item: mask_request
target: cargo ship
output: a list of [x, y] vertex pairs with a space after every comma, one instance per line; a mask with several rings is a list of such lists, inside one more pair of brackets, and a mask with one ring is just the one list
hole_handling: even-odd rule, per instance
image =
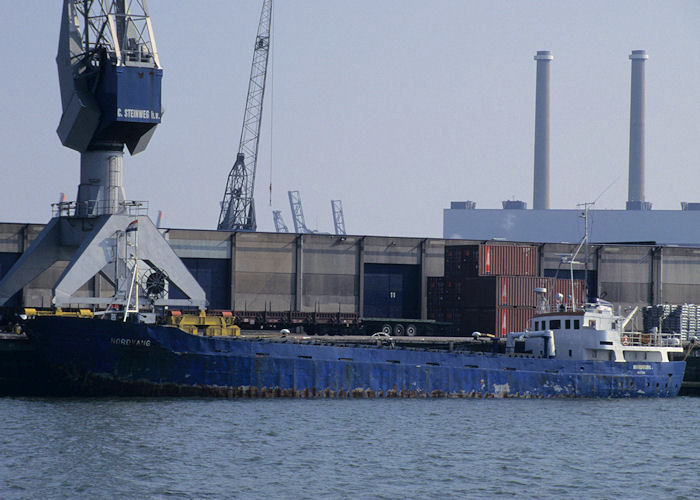
[[73, 317], [30, 313], [24, 327], [46, 372], [44, 393], [52, 395], [107, 396], [117, 395], [146, 396], [291, 397], [369, 398], [412, 397], [520, 397], [524, 398], [585, 397], [672, 397], [678, 395], [685, 368], [684, 361], [672, 361], [670, 356], [683, 352], [679, 338], [670, 334], [625, 332], [629, 317], [616, 316], [610, 303], [599, 301], [576, 308], [557, 303], [550, 309], [543, 303], [525, 331], [508, 333], [503, 351], [497, 353], [498, 339], [493, 339], [491, 352], [478, 352], [450, 342], [441, 349], [398, 345], [398, 339], [381, 333], [361, 343], [326, 337], [302, 337], [284, 334], [263, 338], [242, 336], [231, 316], [185, 315], [174, 313], [166, 324], [144, 323], [133, 314], [128, 321], [120, 320], [115, 312], [112, 319], [90, 317], [89, 311]]

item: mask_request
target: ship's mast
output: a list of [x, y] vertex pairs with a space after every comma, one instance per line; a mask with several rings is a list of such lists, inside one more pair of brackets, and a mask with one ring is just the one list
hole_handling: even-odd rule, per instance
[[[131, 273], [128, 293], [125, 305], [123, 321], [126, 322], [130, 313], [139, 314], [138, 280], [139, 267], [138, 264], [138, 221], [134, 220], [127, 228], [125, 235], [126, 257], [126, 267]], [[133, 235], [130, 242], [130, 234]], [[131, 246], [131, 252], [129, 249]]]
[[588, 302], [588, 275], [589, 253], [589, 209], [596, 203], [594, 202], [588, 202], [576, 205], [579, 207], [583, 206], [583, 212], [581, 216], [584, 220], [584, 241], [583, 239], [585, 260], [584, 265], [584, 286], [583, 295]]

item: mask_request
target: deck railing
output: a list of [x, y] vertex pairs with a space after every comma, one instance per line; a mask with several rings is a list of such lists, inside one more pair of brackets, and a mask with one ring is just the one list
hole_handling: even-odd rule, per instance
[[626, 346], [642, 346], [665, 347], [678, 347], [682, 345], [681, 340], [681, 333], [652, 333], [630, 332], [625, 332], [621, 334], [621, 343]]
[[94, 217], [111, 214], [125, 214], [131, 216], [148, 215], [148, 201], [143, 201], [129, 200], [117, 203], [106, 202], [104, 201], [91, 200], [78, 203], [74, 201], [65, 201], [52, 204], [52, 217], [71, 217], [75, 216], [82, 217]]

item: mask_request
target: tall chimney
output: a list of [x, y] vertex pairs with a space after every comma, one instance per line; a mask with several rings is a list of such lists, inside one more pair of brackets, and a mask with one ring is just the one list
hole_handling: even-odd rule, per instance
[[538, 51], [534, 58], [537, 62], [536, 95], [535, 135], [534, 156], [533, 209], [549, 209], [549, 76], [550, 62], [554, 59], [550, 51]]
[[644, 142], [645, 118], [645, 61], [649, 58], [644, 50], [633, 50], [629, 57], [632, 61], [631, 72], [630, 128], [629, 151], [629, 169], [627, 210], [647, 210], [651, 208], [651, 204], [645, 202], [644, 187], [644, 171], [645, 165]]

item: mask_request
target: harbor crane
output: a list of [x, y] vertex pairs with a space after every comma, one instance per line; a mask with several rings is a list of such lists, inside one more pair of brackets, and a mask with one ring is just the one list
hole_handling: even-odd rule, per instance
[[338, 235], [346, 235], [346, 232], [342, 204], [342, 200], [331, 200], [332, 211], [333, 215], [335, 234]]
[[[57, 307], [70, 307], [74, 305], [121, 306], [125, 317], [145, 305], [203, 307], [207, 305], [206, 294], [147, 215], [145, 202], [126, 200], [123, 182], [124, 146], [133, 155], [145, 150], [162, 118], [161, 85], [163, 74], [146, 0], [63, 0], [57, 58], [62, 114], [57, 132], [62, 144], [80, 154], [80, 180], [75, 201], [65, 201], [64, 196], [54, 207], [54, 216], [19, 259], [0, 281], [0, 305], [57, 262], [68, 262], [52, 289], [51, 303]], [[166, 282], [173, 283], [186, 298], [167, 298]], [[81, 290], [85, 283], [107, 282], [105, 291], [95, 284], [87, 297]]]
[[301, 197], [299, 191], [289, 191], [288, 193], [293, 221], [295, 232], [307, 234], [312, 232], [306, 225], [302, 206]]
[[284, 221], [282, 214], [280, 210], [273, 210], [273, 220], [276, 232], [279, 233], [289, 233], [289, 229]]
[[270, 41], [270, 32], [272, 12], [272, 0], [264, 0], [255, 43], [245, 111], [239, 149], [233, 166], [229, 174], [219, 217], [218, 230], [253, 231], [257, 229], [254, 200], [254, 187], [258, 150]]

